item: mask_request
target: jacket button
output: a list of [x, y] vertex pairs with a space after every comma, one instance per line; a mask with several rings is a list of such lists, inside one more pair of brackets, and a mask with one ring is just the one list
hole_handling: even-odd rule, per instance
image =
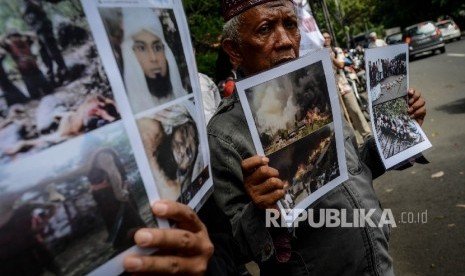
[[271, 253], [272, 249], [272, 247], [270, 243], [267, 243], [265, 246], [264, 251], [265, 249], [265, 254], [267, 254], [267, 255]]

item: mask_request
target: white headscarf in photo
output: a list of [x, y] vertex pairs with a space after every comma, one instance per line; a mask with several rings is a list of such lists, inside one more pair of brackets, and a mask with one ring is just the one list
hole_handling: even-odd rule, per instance
[[185, 101], [179, 104], [171, 106], [156, 113], [152, 115], [153, 119], [157, 120], [161, 123], [166, 134], [171, 135], [173, 128], [179, 125], [184, 124], [190, 121], [192, 121], [197, 125], [198, 120], [197, 119], [195, 105], [190, 101]]
[[[156, 12], [150, 8], [123, 8], [123, 24], [124, 36], [122, 46], [122, 54], [124, 65], [124, 80], [126, 87], [129, 100], [134, 113], [143, 111], [187, 94], [183, 87], [178, 67], [173, 53], [165, 40], [162, 25]], [[162, 98], [158, 98], [150, 94], [145, 77], [144, 73], [133, 50], [133, 35], [143, 30], [147, 31], [158, 37], [162, 42], [164, 46], [165, 57], [169, 66], [169, 73], [173, 91], [173, 95]]]

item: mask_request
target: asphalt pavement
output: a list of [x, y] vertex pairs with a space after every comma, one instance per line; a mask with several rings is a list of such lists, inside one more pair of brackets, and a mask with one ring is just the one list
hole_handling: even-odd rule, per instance
[[392, 171], [375, 180], [375, 187], [384, 208], [391, 208], [398, 226], [391, 230], [390, 251], [393, 258], [395, 273], [402, 276], [445, 275], [465, 275], [465, 39], [446, 44], [446, 53], [422, 56], [410, 62], [410, 86], [419, 90], [427, 101], [427, 117], [422, 128], [434, 147], [423, 152], [430, 164], [418, 165], [403, 171]]

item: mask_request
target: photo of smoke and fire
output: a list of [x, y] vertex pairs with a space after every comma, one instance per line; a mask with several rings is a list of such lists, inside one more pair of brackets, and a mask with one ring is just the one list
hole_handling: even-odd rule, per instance
[[245, 90], [252, 114], [265, 155], [269, 157], [271, 166], [278, 169], [281, 179], [287, 183], [288, 187], [286, 195], [282, 202], [285, 209], [291, 209], [313, 192], [340, 175], [336, 145], [333, 117], [325, 73], [322, 62], [320, 61], [310, 65]]

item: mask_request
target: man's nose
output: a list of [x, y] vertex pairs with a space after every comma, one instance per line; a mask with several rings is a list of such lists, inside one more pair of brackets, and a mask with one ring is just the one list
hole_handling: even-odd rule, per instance
[[148, 54], [148, 56], [149, 60], [154, 61], [158, 60], [157, 59], [157, 52], [151, 47], [149, 47]]
[[276, 46], [279, 47], [292, 47], [293, 45], [293, 34], [288, 31], [284, 26], [278, 26], [276, 30]]

